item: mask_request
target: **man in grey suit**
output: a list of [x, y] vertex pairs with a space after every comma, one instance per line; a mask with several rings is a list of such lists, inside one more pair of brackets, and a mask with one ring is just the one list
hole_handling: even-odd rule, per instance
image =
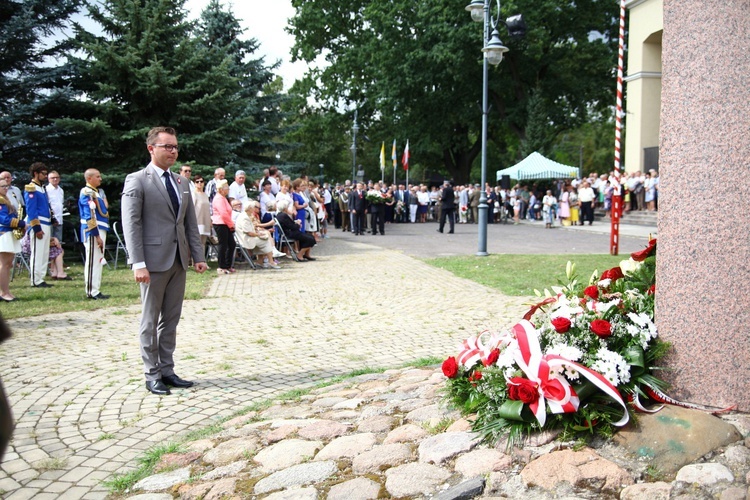
[[124, 236], [136, 283], [141, 284], [142, 316], [140, 326], [140, 347], [145, 369], [146, 389], [157, 395], [170, 395], [169, 386], [181, 388], [191, 387], [194, 383], [182, 379], [175, 374], [173, 356], [176, 343], [176, 330], [182, 310], [189, 258], [193, 255], [195, 272], [202, 273], [207, 269], [200, 240], [188, 179], [169, 171], [178, 157], [178, 146], [175, 129], [168, 127], [158, 127], [150, 130], [146, 143], [152, 160], [144, 169], [128, 175], [124, 184], [121, 206]]

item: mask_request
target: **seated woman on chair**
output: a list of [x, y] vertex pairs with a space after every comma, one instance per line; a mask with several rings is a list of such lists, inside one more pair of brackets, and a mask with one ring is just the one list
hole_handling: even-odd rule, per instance
[[259, 219], [259, 204], [256, 200], [251, 200], [246, 203], [245, 209], [238, 217], [236, 221], [236, 233], [243, 248], [254, 253], [263, 255], [267, 260], [263, 267], [268, 268], [281, 269], [273, 260], [273, 239], [269, 231], [261, 227]]
[[310, 256], [310, 252], [315, 243], [315, 237], [300, 230], [300, 221], [294, 218], [295, 214], [293, 205], [289, 204], [286, 200], [282, 200], [277, 203], [277, 220], [281, 228], [288, 239], [297, 241], [300, 249], [296, 256], [300, 261], [305, 260], [312, 261], [317, 260]]

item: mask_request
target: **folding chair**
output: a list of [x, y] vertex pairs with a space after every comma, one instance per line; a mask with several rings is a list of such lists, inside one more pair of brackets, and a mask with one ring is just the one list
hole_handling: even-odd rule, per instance
[[15, 254], [13, 262], [11, 269], [11, 274], [10, 279], [12, 282], [17, 271], [20, 274], [24, 267], [30, 276], [30, 270], [27, 257], [22, 252], [18, 252], [20, 253]]
[[120, 234], [118, 230], [118, 223], [115, 221], [112, 225], [112, 230], [115, 236], [117, 241], [115, 251], [115, 260], [114, 269], [116, 270], [118, 265], [119, 257], [119, 253], [121, 249], [124, 254], [127, 263], [129, 257], [127, 249], [123, 239]]
[[242, 257], [250, 266], [253, 270], [257, 269], [257, 265], [253, 262], [252, 257], [248, 252], [242, 245], [240, 239], [235, 231], [234, 237], [236, 244], [235, 261], [236, 259], [236, 253], [240, 253]]
[[274, 233], [278, 233], [280, 247], [279, 250], [283, 251], [285, 244], [290, 255], [296, 262], [301, 262], [297, 256], [297, 251], [291, 241], [287, 237], [278, 221], [278, 219], [274, 218], [274, 224], [276, 229]]

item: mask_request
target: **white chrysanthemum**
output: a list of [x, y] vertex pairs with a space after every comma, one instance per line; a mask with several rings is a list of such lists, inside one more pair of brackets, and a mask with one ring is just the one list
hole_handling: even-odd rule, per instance
[[518, 346], [517, 341], [514, 341], [502, 350], [497, 361], [496, 366], [503, 368], [515, 367], [515, 357], [516, 353], [520, 351]]
[[598, 302], [595, 304], [594, 309], [597, 313], [604, 314], [610, 309], [619, 305], [622, 299], [616, 299], [609, 302]]
[[611, 279], [602, 279], [604, 280], [600, 280], [597, 284], [598, 287], [604, 289], [608, 288], [611, 283]]
[[580, 305], [577, 297], [572, 301], [565, 296], [561, 296], [552, 308], [549, 315], [550, 319], [554, 319], [560, 317], [571, 319], [576, 316], [583, 314], [583, 309]]
[[579, 361], [583, 354], [581, 350], [574, 346], [562, 343], [557, 343], [547, 348], [545, 354], [555, 354], [560, 356], [571, 361]]
[[630, 382], [630, 374], [628, 362], [620, 354], [611, 351], [605, 348], [600, 348], [596, 354], [596, 361], [591, 365], [591, 369], [598, 372], [608, 380], [612, 385], [616, 386]]

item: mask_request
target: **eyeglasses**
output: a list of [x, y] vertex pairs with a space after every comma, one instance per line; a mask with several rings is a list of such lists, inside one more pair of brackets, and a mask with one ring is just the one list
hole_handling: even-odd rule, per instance
[[204, 183], [204, 180], [195, 180], [197, 181], [193, 181], [196, 183]]
[[0, 184], [0, 189], [4, 188], [8, 188], [10, 186], [6, 184], [2, 184], [1, 186]]
[[168, 144], [153, 144], [154, 147], [160, 147], [164, 148], [167, 152], [174, 152], [172, 151], [178, 152], [180, 148], [176, 145]]

